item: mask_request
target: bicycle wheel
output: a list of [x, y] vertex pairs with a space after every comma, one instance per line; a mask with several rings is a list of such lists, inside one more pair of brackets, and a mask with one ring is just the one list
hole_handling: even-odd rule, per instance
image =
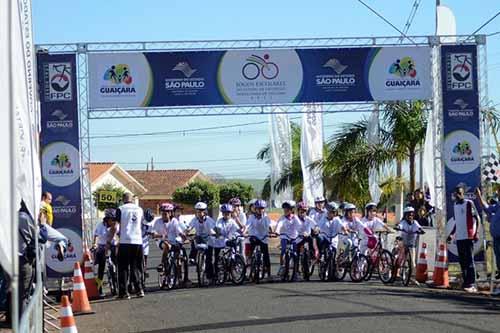
[[325, 252], [320, 257], [318, 272], [318, 275], [321, 281], [326, 281], [328, 277], [328, 272], [327, 274], [328, 268], [328, 263]]
[[411, 254], [407, 251], [405, 251], [406, 255], [402, 263], [402, 265], [400, 269], [400, 273], [403, 285], [408, 287], [411, 277], [412, 271], [412, 267]]
[[341, 249], [338, 256], [337, 257], [335, 264], [335, 268], [333, 272], [334, 274], [334, 279], [338, 281], [343, 281], [347, 273], [346, 265], [347, 261], [347, 259], [345, 255], [343, 250]]
[[169, 258], [167, 267], [165, 271], [166, 272], [165, 277], [165, 284], [167, 289], [170, 290], [174, 288], [175, 288], [177, 281], [177, 267], [175, 258], [173, 256]]
[[394, 279], [394, 273], [393, 275], [394, 269], [393, 270], [394, 264], [394, 259], [392, 253], [387, 250], [382, 250], [382, 251], [378, 260], [378, 272], [380, 280], [385, 284], [392, 283]]
[[218, 262], [215, 268], [216, 270], [216, 275], [215, 279], [216, 279], [215, 283], [222, 286], [225, 282], [227, 277], [226, 270], [226, 260], [221, 251], [221, 253], [219, 256]]
[[199, 251], [197, 257], [197, 269], [198, 283], [199, 287], [204, 287], [208, 286], [209, 283], [206, 270], [206, 255], [204, 251]]
[[246, 275], [246, 268], [244, 260], [242, 256], [238, 254], [237, 253], [232, 261], [231, 260], [230, 267], [231, 282], [236, 285], [241, 285], [245, 281]]
[[281, 267], [280, 274], [281, 272], [280, 277], [281, 281], [284, 282], [288, 281], [290, 277], [289, 274], [290, 262], [290, 256], [288, 252], [286, 252], [283, 258], [283, 266]]
[[361, 254], [357, 254], [353, 259], [350, 266], [350, 270], [349, 273], [352, 281], [355, 282], [360, 282], [365, 278], [368, 273], [369, 269], [369, 260], [365, 255]]
[[302, 272], [303, 278], [305, 281], [309, 281], [311, 274], [312, 259], [311, 258], [309, 255], [309, 251], [305, 250], [304, 251], [302, 255], [302, 261], [301, 259], [302, 268]]
[[107, 271], [108, 284], [112, 295], [115, 296], [117, 295], [117, 289], [116, 272], [114, 272], [112, 267], [110, 266], [108, 266]]

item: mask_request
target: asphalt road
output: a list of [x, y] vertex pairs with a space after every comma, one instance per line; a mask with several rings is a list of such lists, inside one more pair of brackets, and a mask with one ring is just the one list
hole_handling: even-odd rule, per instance
[[[500, 300], [479, 296], [471, 296], [458, 292], [433, 290], [422, 288], [407, 288], [400, 286], [386, 286], [376, 280], [361, 284], [346, 282], [327, 282], [267, 283], [258, 285], [230, 286], [203, 288], [194, 287], [169, 291], [159, 290], [156, 286], [155, 266], [160, 254], [154, 250], [150, 266], [149, 291], [144, 299], [116, 300], [110, 298], [92, 303], [95, 314], [76, 318], [79, 332], [301, 332], [386, 332], [390, 331], [417, 332], [498, 332], [500, 325]], [[278, 271], [274, 264], [273, 273]]]

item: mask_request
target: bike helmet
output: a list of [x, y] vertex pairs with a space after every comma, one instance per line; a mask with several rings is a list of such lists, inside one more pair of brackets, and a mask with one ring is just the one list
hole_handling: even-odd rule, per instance
[[306, 210], [307, 212], [308, 206], [304, 201], [300, 201], [297, 205], [297, 209], [300, 210]]
[[373, 202], [371, 202], [365, 205], [365, 210], [367, 210], [367, 211], [377, 207], [377, 204]]
[[112, 208], [106, 208], [104, 212], [104, 218], [107, 219], [115, 219], [116, 217], [116, 209]]
[[257, 200], [258, 199], [252, 199], [248, 202], [249, 206], [255, 205], [255, 204]]
[[340, 208], [339, 207], [337, 203], [332, 201], [333, 202], [329, 202], [326, 206], [326, 209], [329, 211], [336, 211]]
[[403, 213], [404, 214], [415, 212], [415, 209], [413, 207], [409, 206], [408, 206], [404, 208]]
[[230, 199], [228, 203], [233, 206], [241, 206], [241, 201], [240, 199], [235, 197], [235, 198]]
[[206, 210], [208, 206], [207, 205], [207, 204], [203, 202], [199, 202], [193, 207], [197, 210]]
[[170, 203], [163, 203], [162, 205], [161, 203], [160, 210], [161, 212], [172, 211], [174, 210], [174, 205]]
[[233, 212], [233, 206], [229, 204], [223, 204], [220, 209], [222, 213], [229, 213]]
[[256, 199], [254, 206], [257, 208], [266, 208], [267, 206], [266, 202], [264, 200], [258, 199], [257, 201]]
[[181, 204], [174, 204], [174, 211], [179, 210], [181, 210], [181, 212], [184, 208]]
[[317, 198], [316, 196], [314, 202], [317, 203], [325, 202], [327, 200], [322, 196], [318, 196]]
[[152, 222], [154, 220], [155, 216], [153, 212], [150, 208], [147, 208], [144, 212], [144, 219], [148, 222]]
[[282, 208], [285, 209], [291, 209], [295, 208], [296, 204], [296, 202], [292, 200], [287, 200], [282, 203]]
[[355, 210], [356, 208], [357, 207], [353, 204], [349, 203], [345, 203], [344, 207], [344, 211]]

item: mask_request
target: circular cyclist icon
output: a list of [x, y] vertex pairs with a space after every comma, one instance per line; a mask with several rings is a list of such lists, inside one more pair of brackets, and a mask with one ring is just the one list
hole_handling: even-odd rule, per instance
[[254, 54], [246, 59], [247, 63], [242, 67], [242, 75], [248, 80], [255, 80], [261, 75], [266, 79], [271, 80], [277, 77], [279, 73], [279, 67], [274, 63], [268, 61], [269, 55], [265, 53], [264, 57], [260, 57]]

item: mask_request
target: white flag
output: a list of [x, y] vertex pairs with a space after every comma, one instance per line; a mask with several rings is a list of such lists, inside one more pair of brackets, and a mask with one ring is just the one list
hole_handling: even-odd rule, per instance
[[[454, 15], [452, 11], [449, 7], [442, 5], [436, 7], [437, 18], [436, 35], [445, 36], [456, 36], [456, 20]], [[440, 37], [441, 43], [456, 43], [457, 37]]]
[[[367, 129], [367, 139], [368, 143], [374, 145], [379, 143], [379, 112], [377, 108], [372, 113], [369, 119]], [[369, 185], [369, 190], [372, 202], [379, 203], [382, 192], [378, 184], [379, 180], [379, 174], [376, 168], [370, 168], [368, 177]]]
[[288, 115], [281, 110], [277, 108], [273, 112], [269, 117], [270, 128], [271, 158], [271, 202], [274, 207], [281, 207], [282, 202], [293, 198], [293, 194], [291, 186], [287, 186], [284, 190], [278, 193], [273, 189], [278, 179], [282, 177], [283, 171], [287, 170], [291, 168], [292, 160], [291, 131], [291, 127]]
[[320, 105], [306, 105], [303, 111], [302, 119], [301, 142], [300, 150], [302, 174], [303, 174], [303, 200], [310, 206], [314, 206], [315, 197], [323, 197], [324, 191], [322, 175], [322, 171], [318, 168], [311, 169], [310, 165], [315, 162], [323, 160], [323, 131], [322, 110]]

